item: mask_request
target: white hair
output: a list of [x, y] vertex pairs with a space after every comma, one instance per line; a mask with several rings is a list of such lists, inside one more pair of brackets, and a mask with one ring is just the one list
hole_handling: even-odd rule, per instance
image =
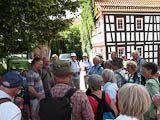
[[138, 50], [134, 50], [131, 54], [131, 55], [136, 54], [138, 54], [139, 57], [139, 51]]
[[108, 81], [106, 82], [113, 82], [111, 83], [116, 82], [116, 79], [113, 71], [109, 69], [104, 69], [102, 73], [103, 78], [106, 80]]

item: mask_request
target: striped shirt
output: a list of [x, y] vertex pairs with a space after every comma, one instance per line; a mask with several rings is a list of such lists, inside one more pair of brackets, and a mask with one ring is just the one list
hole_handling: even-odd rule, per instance
[[71, 61], [71, 66], [72, 70], [76, 73], [76, 76], [72, 76], [72, 79], [79, 79], [79, 75], [80, 69], [79, 63], [77, 61], [73, 62], [75, 61]]
[[[44, 90], [42, 81], [40, 76], [38, 72], [32, 69], [30, 70], [29, 71], [27, 75], [27, 82], [28, 86], [33, 86], [37, 93], [40, 95], [44, 94]], [[31, 95], [31, 99], [35, 98], [35, 96]]]

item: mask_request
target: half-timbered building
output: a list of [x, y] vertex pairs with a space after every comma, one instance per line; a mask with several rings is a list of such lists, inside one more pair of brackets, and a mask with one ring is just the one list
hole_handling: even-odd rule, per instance
[[96, 25], [96, 29], [93, 34], [92, 40], [93, 54], [100, 53], [102, 53], [105, 59], [110, 59], [110, 54], [113, 50], [117, 52], [119, 56], [124, 55], [126, 55], [128, 59], [129, 58], [131, 57], [131, 52], [134, 50], [138, 50], [141, 56], [147, 60], [147, 61], [154, 62], [158, 64], [160, 64], [160, 60], [158, 59], [160, 56], [160, 1], [158, 0], [95, 0], [95, 3], [97, 8]]

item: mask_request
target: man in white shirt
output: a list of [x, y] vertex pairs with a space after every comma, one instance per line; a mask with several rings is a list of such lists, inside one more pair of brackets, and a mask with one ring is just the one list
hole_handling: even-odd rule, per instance
[[72, 76], [72, 81], [70, 82], [72, 87], [75, 88], [80, 89], [80, 67], [78, 61], [76, 60], [76, 56], [77, 57], [75, 53], [71, 53], [71, 59], [72, 57], [71, 63], [71, 67], [75, 74], [73, 75]]
[[18, 92], [21, 88], [22, 83], [23, 81], [21, 76], [15, 71], [13, 71], [6, 73], [3, 77], [1, 86], [0, 87], [0, 120], [21, 120], [21, 112], [20, 110], [12, 101]]
[[87, 74], [89, 70], [92, 66], [92, 63], [88, 60], [87, 56], [88, 57], [87, 53], [83, 53], [82, 57], [84, 58], [80, 61], [81, 74], [81, 78], [82, 76], [81, 80], [84, 79], [85, 85], [86, 90], [87, 88]]
[[82, 57], [84, 58], [80, 61], [80, 66], [82, 71], [85, 71], [85, 73], [88, 73], [88, 70], [92, 67], [92, 63], [89, 61], [87, 57], [87, 53], [83, 53]]

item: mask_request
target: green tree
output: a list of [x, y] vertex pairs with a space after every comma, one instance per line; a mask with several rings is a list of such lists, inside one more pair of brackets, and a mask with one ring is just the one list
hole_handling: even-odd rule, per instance
[[71, 19], [64, 19], [66, 15], [66, 11], [68, 11], [75, 12], [81, 3], [77, 0], [24, 0], [0, 0], [0, 54], [1, 52], [0, 58], [4, 57], [12, 53], [22, 53], [26, 51], [31, 51], [34, 46], [38, 43], [44, 43], [46, 40], [49, 41], [60, 31], [61, 31], [69, 27], [69, 23], [71, 23]]
[[80, 36], [80, 24], [76, 24], [72, 26], [67, 30], [63, 32], [60, 32], [55, 38], [52, 43], [52, 53], [60, 54], [61, 53], [70, 53], [75, 52], [80, 60], [82, 53], [81, 47]]
[[81, 21], [81, 34], [82, 50], [84, 52], [88, 52], [89, 54], [92, 47], [91, 45], [92, 33], [94, 31], [95, 27], [95, 20], [96, 14], [95, 1], [93, 0], [88, 0], [85, 2], [83, 2], [82, 6]]

